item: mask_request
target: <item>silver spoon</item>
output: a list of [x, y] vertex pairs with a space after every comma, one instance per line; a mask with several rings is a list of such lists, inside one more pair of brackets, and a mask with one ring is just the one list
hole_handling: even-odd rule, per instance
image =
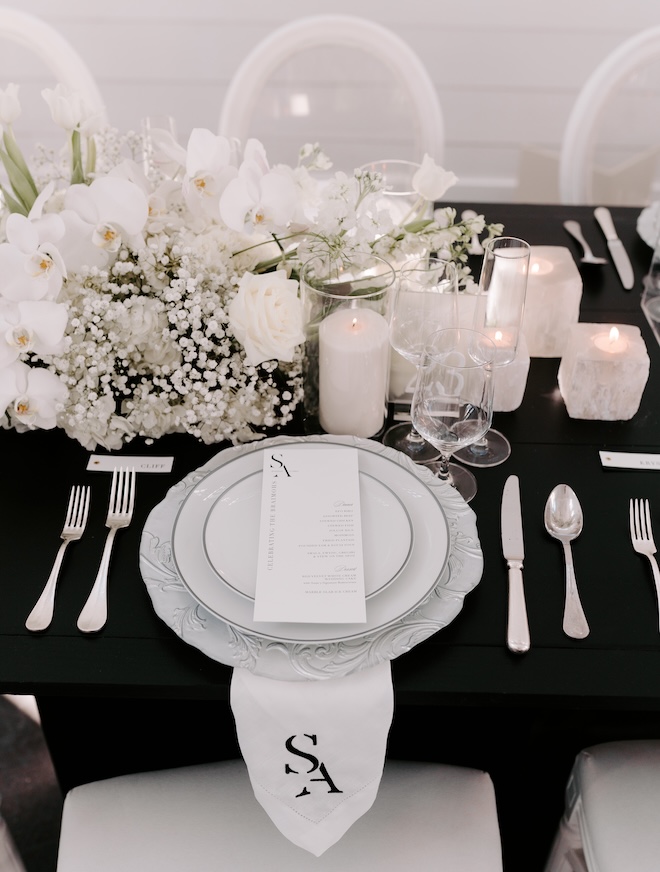
[[594, 255], [589, 245], [583, 236], [580, 225], [577, 221], [571, 220], [563, 221], [563, 226], [570, 235], [579, 242], [582, 247], [584, 252], [581, 262], [589, 264], [604, 264], [609, 263], [607, 259], [602, 257], [598, 257]]
[[578, 499], [575, 493], [568, 485], [560, 484], [553, 489], [547, 500], [544, 513], [544, 521], [547, 532], [563, 544], [565, 563], [566, 592], [563, 622], [563, 631], [570, 637], [578, 639], [585, 638], [589, 633], [589, 628], [578, 593], [570, 543], [574, 539], [581, 533], [583, 525], [583, 513]]

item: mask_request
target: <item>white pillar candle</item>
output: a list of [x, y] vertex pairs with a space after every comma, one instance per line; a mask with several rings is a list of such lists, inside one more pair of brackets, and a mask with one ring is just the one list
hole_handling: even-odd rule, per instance
[[385, 418], [389, 365], [389, 329], [386, 319], [377, 312], [367, 308], [356, 307], [338, 309], [323, 320], [319, 328], [319, 420], [326, 433], [370, 437], [381, 431]]
[[566, 247], [552, 246], [532, 246], [522, 329], [526, 336], [530, 357], [561, 357], [565, 349], [570, 329], [578, 321], [583, 288], [582, 279], [570, 251]]
[[650, 366], [649, 357], [639, 328], [631, 325], [615, 325], [579, 323], [572, 327], [558, 373], [559, 388], [571, 418], [605, 420], [629, 420], [637, 412], [648, 377]]
[[493, 408], [495, 412], [508, 412], [513, 411], [521, 405], [524, 396], [530, 365], [530, 357], [527, 346], [525, 334], [520, 334], [515, 358], [511, 363], [501, 366], [493, 366], [493, 379], [494, 391]]

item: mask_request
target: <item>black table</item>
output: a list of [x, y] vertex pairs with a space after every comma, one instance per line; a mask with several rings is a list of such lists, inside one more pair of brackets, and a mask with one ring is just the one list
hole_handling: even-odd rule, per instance
[[[628, 535], [629, 497], [649, 497], [660, 535], [660, 474], [601, 468], [598, 449], [657, 452], [660, 434], [660, 351], [639, 307], [642, 280], [653, 253], [635, 232], [639, 209], [613, 208], [613, 217], [635, 267], [636, 288], [625, 292], [612, 266], [580, 266], [584, 282], [580, 321], [631, 323], [640, 326], [651, 358], [651, 371], [638, 414], [628, 422], [572, 421], [556, 391], [557, 359], [532, 359], [524, 401], [516, 412], [495, 415], [494, 425], [509, 437], [514, 453], [503, 466], [477, 471], [479, 491], [473, 502], [485, 561], [484, 576], [455, 622], [393, 663], [397, 709], [391, 737], [391, 756], [423, 757], [486, 767], [496, 780], [505, 847], [515, 868], [513, 843], [523, 824], [535, 840], [537, 857], [528, 854], [526, 870], [539, 868], [561, 808], [563, 786], [575, 752], [590, 742], [633, 736], [660, 736], [660, 639], [657, 604], [647, 561], [633, 552]], [[88, 452], [58, 431], [24, 433], [0, 431], [3, 518], [0, 539], [3, 556], [0, 587], [0, 692], [36, 694], [47, 738], [63, 790], [83, 781], [123, 772], [237, 755], [227, 696], [231, 670], [183, 643], [154, 613], [136, 561], [146, 515], [171, 486], [223, 447], [202, 445], [185, 436], [167, 436], [150, 446], [135, 440], [122, 453], [174, 455], [173, 473], [140, 476], [134, 523], [117, 537], [111, 569], [109, 621], [97, 637], [82, 637], [74, 624], [94, 578], [104, 539], [109, 477], [86, 471]], [[525, 582], [532, 647], [526, 655], [514, 655], [506, 649], [507, 571], [501, 552], [499, 514], [503, 484], [511, 473], [520, 477], [526, 541]], [[560, 481], [572, 485], [585, 510], [585, 530], [574, 545], [575, 570], [592, 633], [583, 642], [570, 639], [561, 632], [564, 592], [562, 548], [544, 532], [542, 513], [549, 491]], [[562, 228], [563, 219], [578, 218], [596, 254], [607, 255], [606, 243], [590, 209], [582, 207], [468, 204], [533, 245], [565, 245], [578, 257], [578, 248]], [[57, 546], [69, 488], [74, 482], [93, 485], [93, 508], [84, 538], [67, 552], [53, 624], [44, 635], [29, 634], [23, 625], [48, 575]], [[538, 787], [552, 811], [542, 817], [537, 806], [521, 810], [519, 799]]]

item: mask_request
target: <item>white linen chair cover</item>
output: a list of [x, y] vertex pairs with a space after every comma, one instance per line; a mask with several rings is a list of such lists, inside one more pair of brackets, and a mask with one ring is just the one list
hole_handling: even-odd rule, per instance
[[[219, 133], [243, 141], [255, 135], [253, 121], [258, 99], [271, 76], [288, 60], [310, 50], [331, 46], [358, 50], [388, 69], [405, 95], [406, 110], [412, 118], [413, 130], [403, 138], [411, 140], [411, 150], [407, 153], [391, 153], [393, 147], [384, 142], [378, 153], [360, 154], [356, 140], [355, 158], [339, 168], [349, 171], [369, 161], [401, 157], [418, 161], [427, 153], [441, 165], [444, 151], [444, 125], [442, 112], [435, 87], [426, 68], [411, 47], [397, 35], [385, 27], [363, 18], [347, 15], [325, 14], [298, 19], [277, 29], [256, 45], [239, 66], [231, 80], [222, 107], [219, 122]], [[348, 137], [356, 121], [356, 112], [342, 100], [339, 108], [324, 102], [324, 123], [342, 130]], [[298, 149], [307, 141], [320, 141], [321, 146], [330, 151], [318, 130], [311, 130], [307, 140], [297, 142]], [[362, 112], [369, 111], [383, 117], [391, 108], [374, 104], [361, 107]], [[310, 82], [295, 81], [294, 88], [305, 100]], [[286, 121], [285, 116], [277, 118], [277, 130], [281, 130]], [[358, 82], [352, 82], [351, 94], [356, 96]], [[331, 152], [329, 158], [336, 160]]]
[[387, 762], [380, 790], [372, 809], [359, 819], [339, 842], [318, 858], [292, 844], [277, 830], [255, 798], [243, 760], [222, 762], [118, 777], [76, 787], [67, 794], [64, 804], [57, 872], [132, 872], [193, 870], [197, 872], [253, 872], [257, 870], [316, 870], [320, 872], [430, 870], [441, 872], [502, 872], [500, 836], [492, 781], [487, 773], [462, 767], [393, 761]]
[[582, 88], [571, 111], [562, 141], [559, 164], [559, 185], [561, 202], [565, 204], [594, 204], [592, 184], [592, 164], [595, 135], [600, 118], [608, 101], [631, 74], [654, 59], [660, 58], [660, 27], [653, 27], [639, 33], [622, 43], [596, 67]]
[[95, 114], [99, 114], [103, 120], [107, 121], [105, 105], [92, 73], [80, 55], [68, 41], [54, 28], [38, 17], [14, 8], [0, 7], [0, 39], [7, 39], [31, 50], [47, 65], [54, 75], [55, 83], [61, 83], [82, 94], [89, 109]]
[[566, 807], [544, 872], [657, 872], [660, 867], [660, 740], [630, 740], [600, 744], [583, 750], [576, 758], [566, 789]]

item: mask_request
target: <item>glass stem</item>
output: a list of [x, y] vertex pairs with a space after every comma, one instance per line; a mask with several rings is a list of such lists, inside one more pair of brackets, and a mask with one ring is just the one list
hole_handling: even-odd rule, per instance
[[438, 460], [439, 469], [437, 469], [436, 476], [439, 479], [446, 482], [451, 483], [451, 476], [448, 465], [450, 460], [449, 456], [441, 455]]
[[484, 455], [488, 453], [488, 442], [487, 433], [475, 442], [470, 445], [468, 449], [473, 455], [479, 456]]

